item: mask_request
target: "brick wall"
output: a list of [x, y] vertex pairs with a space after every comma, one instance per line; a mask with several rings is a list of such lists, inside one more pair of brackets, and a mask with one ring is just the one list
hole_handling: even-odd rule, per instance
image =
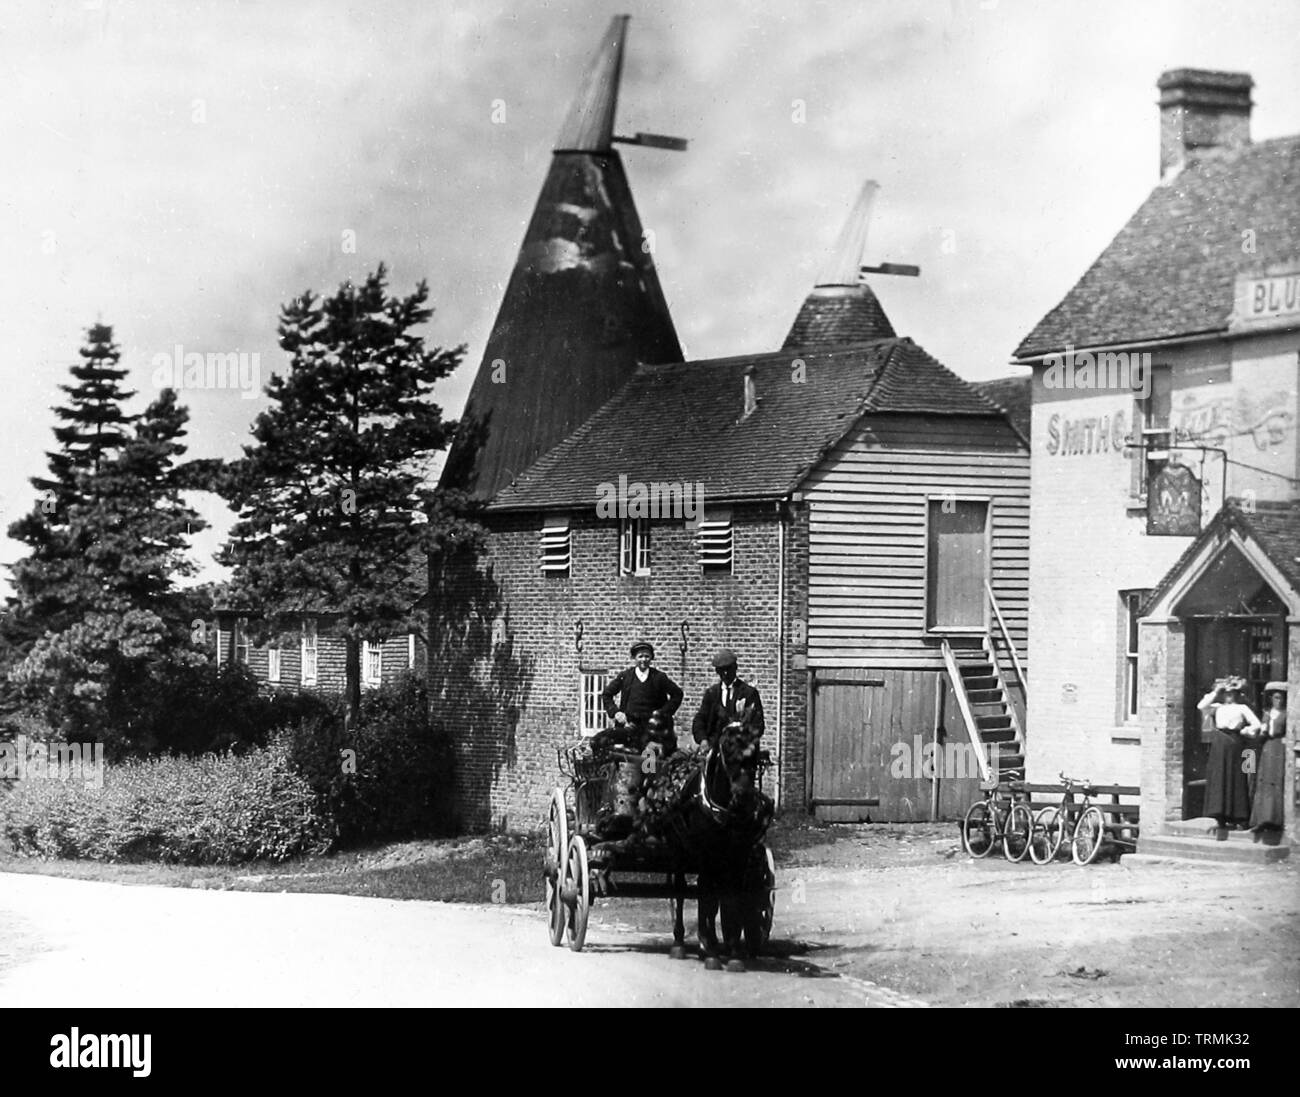
[[[728, 646], [737, 653], [741, 676], [761, 690], [767, 724], [765, 744], [776, 753], [778, 709], [784, 714], [783, 796], [803, 803], [802, 715], [807, 691], [803, 673], [787, 670], [778, 692], [778, 596], [779, 522], [775, 504], [732, 508], [734, 559], [732, 573], [704, 573], [698, 562], [693, 532], [680, 521], [654, 522], [651, 535], [651, 574], [646, 577], [619, 577], [617, 522], [571, 515], [572, 562], [568, 576], [540, 571], [541, 514], [493, 516], [487, 556], [477, 568], [453, 567], [429, 577], [434, 616], [431, 628], [430, 691], [436, 718], [446, 722], [456, 743], [458, 804], [463, 826], [530, 829], [541, 824], [550, 790], [561, 782], [555, 748], [579, 741], [581, 672], [616, 671], [630, 665], [630, 642], [641, 637], [656, 645], [656, 665], [683, 687], [686, 696], [676, 721], [679, 738], [686, 738], [703, 690], [717, 678], [709, 662], [717, 647]], [[796, 579], [785, 584], [785, 634], [792, 636], [794, 615], [806, 616], [806, 585]], [[790, 570], [806, 577], [807, 525], [791, 539]]]

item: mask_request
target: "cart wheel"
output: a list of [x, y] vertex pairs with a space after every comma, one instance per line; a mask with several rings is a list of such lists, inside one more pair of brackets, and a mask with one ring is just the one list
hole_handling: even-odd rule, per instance
[[570, 841], [569, 852], [566, 859], [564, 883], [564, 900], [572, 903], [572, 912], [568, 922], [569, 947], [576, 952], [581, 951], [585, 942], [590, 904], [590, 881], [586, 845], [581, 835], [574, 835]]
[[992, 850], [994, 829], [987, 801], [981, 800], [975, 802], [968, 810], [964, 818], [961, 829], [962, 844], [968, 854], [975, 858], [983, 858]]
[[777, 888], [777, 881], [773, 854], [770, 848], [763, 846], [765, 866], [766, 871], [764, 881], [766, 895], [763, 910], [762, 933], [762, 942], [765, 946], [769, 939], [773, 925]]
[[1016, 803], [1011, 806], [1006, 819], [1004, 838], [1004, 852], [1007, 859], [1014, 863], [1022, 862], [1029, 853], [1033, 828], [1033, 815], [1024, 803]]
[[769, 940], [774, 917], [776, 882], [773, 857], [770, 849], [761, 844], [753, 851], [751, 871], [753, 875], [746, 890], [743, 929], [747, 954], [752, 958], [757, 956]]
[[559, 946], [563, 941], [567, 917], [567, 909], [560, 896], [568, 850], [568, 831], [567, 812], [562, 789], [553, 789], [548, 819], [548, 837], [544, 867], [545, 885], [545, 894], [549, 925], [549, 936], [552, 945]]
[[1035, 864], [1044, 865], [1050, 863], [1056, 858], [1062, 843], [1064, 831], [1061, 813], [1058, 807], [1045, 807], [1035, 816], [1030, 847], [1030, 855]]
[[1100, 850], [1104, 836], [1104, 819], [1100, 809], [1091, 804], [1080, 817], [1076, 826], [1072, 846], [1072, 856], [1075, 863], [1082, 866], [1090, 865], [1096, 858]]

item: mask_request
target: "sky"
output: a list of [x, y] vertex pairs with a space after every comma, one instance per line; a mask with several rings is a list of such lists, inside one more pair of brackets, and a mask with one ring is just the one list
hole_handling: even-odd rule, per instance
[[[880, 182], [866, 260], [919, 264], [921, 278], [874, 278], [873, 285], [895, 327], [971, 381], [1007, 375], [1014, 346], [1075, 282], [1158, 181], [1157, 76], [1174, 67], [1248, 71], [1255, 78], [1254, 139], [1300, 133], [1300, 5], [1290, 3], [943, 0], [856, 3], [797, 0], [569, 3], [431, 0], [410, 3], [52, 0], [7, 11], [0, 46], [0, 139], [9, 151], [0, 184], [0, 236], [9, 262], [1, 272], [0, 531], [34, 505], [28, 478], [44, 472], [59, 389], [91, 323], [113, 325], [139, 411], [156, 396], [160, 355], [247, 353], [243, 386], [180, 391], [191, 412], [190, 456], [235, 458], [265, 400], [259, 384], [288, 363], [274, 337], [280, 305], [307, 289], [323, 294], [386, 263], [392, 293], [407, 294], [424, 278], [436, 313], [424, 334], [432, 345], [467, 345], [465, 364], [436, 391], [448, 416], [461, 411], [571, 98], [612, 14], [632, 15], [615, 132], [651, 131], [688, 138], [688, 153], [625, 147], [621, 152], [686, 356], [699, 359], [777, 349], [865, 178]], [[194, 539], [204, 578], [231, 516], [213, 496], [195, 498], [215, 529]], [[19, 558], [24, 546], [0, 537], [0, 563]]]

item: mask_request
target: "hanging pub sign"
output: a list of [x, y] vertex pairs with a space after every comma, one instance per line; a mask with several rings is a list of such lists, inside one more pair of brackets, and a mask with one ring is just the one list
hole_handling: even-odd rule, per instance
[[1201, 483], [1188, 467], [1172, 463], [1166, 465], [1151, 477], [1148, 487], [1147, 532], [1148, 536], [1197, 536], [1201, 531]]

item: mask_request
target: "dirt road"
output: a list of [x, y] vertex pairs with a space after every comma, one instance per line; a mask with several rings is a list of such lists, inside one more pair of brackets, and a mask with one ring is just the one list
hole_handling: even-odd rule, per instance
[[668, 960], [668, 940], [618, 921], [615, 907], [594, 918], [584, 953], [549, 947], [541, 912], [519, 907], [486, 907], [300, 894], [261, 894], [130, 886], [0, 873], [0, 1007], [359, 1006], [702, 1006], [891, 1006], [913, 1004], [895, 993], [796, 959], [764, 961], [761, 969], [741, 974], [705, 971], [699, 962]]

